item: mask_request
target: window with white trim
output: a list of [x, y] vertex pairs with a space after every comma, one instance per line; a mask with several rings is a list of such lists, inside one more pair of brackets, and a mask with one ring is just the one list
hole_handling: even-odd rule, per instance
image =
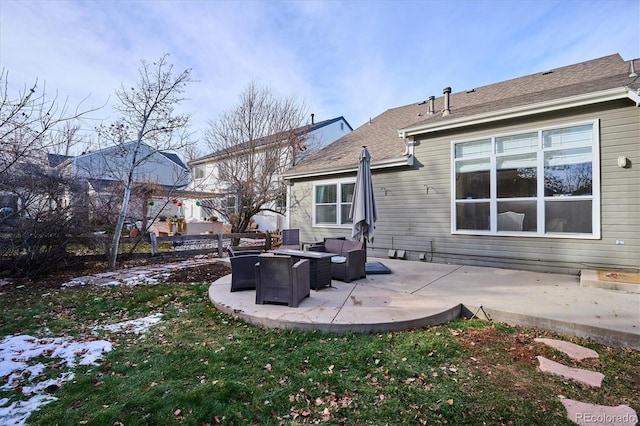
[[194, 179], [199, 180], [204, 179], [205, 177], [205, 170], [204, 166], [195, 166], [193, 170]]
[[352, 221], [349, 217], [354, 192], [355, 182], [351, 181], [347, 182], [341, 182], [321, 184], [314, 185], [314, 225], [324, 225], [351, 226]]
[[452, 191], [452, 231], [458, 233], [489, 234], [509, 234], [537, 236], [557, 236], [599, 238], [599, 129], [597, 121], [490, 137], [468, 141], [452, 141], [454, 191]]

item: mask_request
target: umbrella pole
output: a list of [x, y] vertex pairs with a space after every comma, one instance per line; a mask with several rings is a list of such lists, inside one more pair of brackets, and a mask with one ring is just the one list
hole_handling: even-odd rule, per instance
[[365, 264], [367, 260], [367, 239], [364, 237], [362, 237], [364, 252], [365, 250]]

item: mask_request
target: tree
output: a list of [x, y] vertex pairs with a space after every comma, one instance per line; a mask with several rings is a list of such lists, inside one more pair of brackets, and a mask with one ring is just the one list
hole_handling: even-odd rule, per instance
[[59, 151], [59, 145], [63, 139], [70, 147], [79, 142], [78, 136], [79, 120], [91, 112], [97, 108], [81, 111], [79, 106], [72, 112], [67, 104], [58, 102], [57, 95], [51, 98], [46, 92], [46, 88], [39, 92], [37, 80], [33, 85], [27, 87], [15, 97], [11, 97], [8, 91], [8, 71], [3, 69], [0, 73], [0, 140], [3, 146], [0, 150], [0, 177], [11, 172], [11, 168], [24, 161], [43, 161], [47, 153]]
[[0, 231], [4, 233], [0, 241], [0, 255], [3, 264], [0, 270], [32, 277], [50, 272], [70, 260], [66, 250], [70, 235], [82, 232], [81, 225], [74, 219], [69, 205], [65, 201], [66, 191], [73, 183], [48, 166], [47, 154], [53, 152], [61, 153], [82, 141], [78, 134], [79, 120], [96, 109], [80, 111], [80, 106], [71, 111], [65, 103], [58, 103], [57, 95], [50, 97], [44, 89], [39, 89], [37, 81], [15, 96], [8, 93], [8, 72], [3, 69], [0, 73], [0, 208]]
[[215, 209], [232, 224], [232, 232], [242, 232], [249, 228], [253, 216], [263, 211], [283, 212], [283, 198], [285, 194], [285, 188], [280, 176], [284, 171], [293, 166], [302, 153], [308, 148], [305, 134], [297, 131], [303, 123], [307, 115], [305, 106], [292, 98], [276, 98], [267, 87], [258, 87], [253, 81], [241, 93], [236, 107], [224, 113], [215, 121], [211, 121], [205, 135], [205, 140], [214, 153], [216, 173], [215, 178], [225, 186], [226, 200], [234, 200], [234, 206], [218, 204]]
[[[121, 116], [115, 123], [99, 128], [99, 140], [105, 139], [119, 147], [126, 154], [118, 165], [123, 187], [123, 194], [114, 234], [109, 267], [114, 268], [116, 264], [120, 238], [126, 217], [134, 184], [140, 183], [136, 174], [156, 151], [174, 151], [182, 149], [190, 143], [187, 130], [190, 115], [185, 113], [177, 113], [176, 108], [184, 98], [180, 98], [186, 85], [193, 82], [190, 68], [174, 75], [173, 66], [167, 62], [168, 54], [164, 54], [158, 61], [151, 64], [143, 60], [139, 72], [139, 80], [136, 86], [127, 89], [123, 86], [116, 92], [118, 103], [116, 110]], [[176, 182], [183, 177], [176, 175]], [[153, 150], [148, 150], [149, 145]]]

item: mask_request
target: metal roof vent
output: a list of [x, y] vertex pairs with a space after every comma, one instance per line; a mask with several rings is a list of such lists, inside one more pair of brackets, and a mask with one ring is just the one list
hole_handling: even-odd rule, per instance
[[434, 115], [435, 113], [435, 96], [430, 96], [429, 99], [429, 109], [428, 111], [429, 115]]
[[443, 89], [444, 99], [444, 107], [442, 115], [446, 116], [451, 114], [450, 105], [450, 94], [452, 90], [451, 87], [447, 87]]

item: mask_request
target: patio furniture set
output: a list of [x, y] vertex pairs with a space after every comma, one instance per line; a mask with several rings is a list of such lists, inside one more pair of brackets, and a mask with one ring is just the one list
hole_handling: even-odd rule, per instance
[[285, 238], [283, 232], [283, 247], [263, 253], [258, 251], [249, 251], [235, 252], [230, 248], [228, 249], [232, 270], [231, 291], [256, 290], [256, 304], [273, 303], [284, 304], [295, 308], [306, 297], [310, 297], [310, 289], [318, 290], [330, 286], [333, 279], [349, 282], [366, 276], [365, 267], [366, 253], [362, 242], [343, 239], [328, 238], [321, 242], [306, 245], [302, 251], [296, 233]]

